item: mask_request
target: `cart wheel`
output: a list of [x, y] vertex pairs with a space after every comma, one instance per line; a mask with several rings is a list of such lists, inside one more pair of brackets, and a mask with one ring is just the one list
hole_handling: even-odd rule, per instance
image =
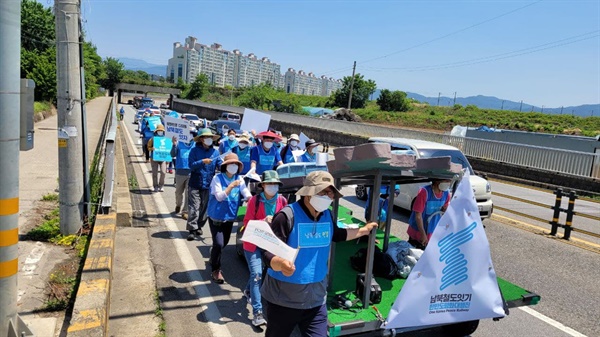
[[468, 321], [449, 325], [442, 327], [443, 335], [447, 337], [461, 337], [468, 336], [476, 331], [480, 320], [475, 320], [473, 321]]
[[367, 192], [367, 188], [363, 185], [357, 185], [355, 189], [355, 193], [356, 197], [360, 200], [366, 201], [368, 197]]

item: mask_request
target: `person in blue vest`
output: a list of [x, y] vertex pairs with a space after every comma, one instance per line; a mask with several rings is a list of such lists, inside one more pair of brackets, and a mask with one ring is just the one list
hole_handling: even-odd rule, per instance
[[[187, 189], [191, 170], [189, 167], [189, 153], [196, 143], [192, 142], [185, 143], [187, 142], [178, 141], [176, 137], [173, 137], [173, 146], [171, 152], [171, 156], [175, 158], [175, 202], [176, 200], [175, 214], [179, 214], [180, 212], [183, 219], [188, 219], [188, 203], [189, 197]], [[182, 200], [183, 202], [183, 209], [182, 206]]]
[[124, 107], [121, 107], [119, 112], [120, 114], [120, 120], [123, 120], [125, 112]]
[[451, 184], [451, 180], [434, 179], [431, 184], [421, 187], [414, 201], [407, 231], [409, 238], [408, 242], [417, 248], [425, 249], [431, 236], [435, 229], [441, 217], [441, 213], [433, 214], [440, 211], [444, 213], [447, 208], [450, 201], [451, 194], [449, 190]]
[[[378, 214], [377, 221], [379, 224], [379, 229], [383, 230], [385, 228], [387, 220], [387, 214], [389, 203], [389, 186], [381, 186], [380, 190], [378, 206]], [[370, 203], [371, 195], [371, 188], [367, 188], [367, 198], [365, 212], [365, 217], [366, 221], [369, 221], [371, 217], [371, 201]], [[398, 197], [400, 190], [400, 185], [395, 185], [395, 196]]]
[[237, 218], [238, 210], [240, 203], [240, 199], [246, 201], [251, 198], [251, 193], [239, 175], [243, 168], [243, 164], [238, 160], [238, 156], [234, 153], [230, 153], [225, 156], [220, 168], [221, 172], [215, 175], [210, 185], [210, 193], [208, 207], [208, 218], [212, 239], [212, 244], [210, 260], [213, 281], [219, 284], [223, 284], [224, 280], [221, 269], [221, 259], [222, 251], [228, 243], [232, 232], [233, 223]]
[[245, 131], [237, 140], [237, 145], [232, 148], [232, 152], [238, 155], [239, 160], [243, 165], [243, 169], [241, 173], [243, 176], [250, 170], [251, 166], [250, 161], [251, 163], [250, 155], [251, 149], [250, 142], [248, 134]]
[[267, 251], [263, 252], [263, 261], [269, 266], [261, 288], [262, 298], [266, 301], [267, 325], [265, 337], [282, 337], [289, 336], [297, 325], [302, 336], [327, 336], [328, 325], [327, 314], [327, 283], [328, 261], [332, 242], [350, 240], [370, 234], [377, 226], [377, 222], [371, 222], [359, 229], [345, 229], [337, 227], [333, 222], [332, 214], [329, 208], [334, 199], [343, 196], [334, 185], [334, 180], [330, 173], [323, 171], [313, 171], [306, 176], [303, 186], [295, 195], [301, 196], [300, 200], [284, 208], [274, 216], [270, 226], [276, 236], [291, 247], [299, 249], [294, 263]]
[[195, 240], [199, 236], [203, 235], [202, 227], [207, 223], [207, 210], [210, 193], [210, 184], [217, 170], [221, 166], [222, 160], [219, 156], [218, 150], [214, 148], [213, 142], [220, 137], [212, 133], [210, 129], [205, 128], [200, 130], [194, 140], [196, 144], [190, 151], [188, 159], [188, 164], [191, 171], [188, 186], [188, 191], [189, 201], [188, 208], [189, 214], [186, 227], [189, 232], [187, 239], [189, 241]]
[[146, 159], [147, 164], [150, 160], [150, 152], [148, 149], [147, 145], [150, 139], [154, 136], [154, 132], [150, 126], [148, 119], [149, 115], [144, 114], [146, 115], [145, 116], [142, 120], [141, 137], [143, 138], [142, 145], [144, 154]]
[[307, 163], [312, 162], [316, 162], [317, 158], [318, 148], [320, 144], [313, 139], [309, 139], [309, 140], [305, 142], [305, 150], [304, 154], [300, 157], [300, 162], [304, 162]]
[[219, 150], [220, 154], [223, 154], [228, 152], [238, 145], [238, 141], [236, 139], [236, 132], [234, 129], [230, 129], [227, 133], [227, 137], [222, 139], [219, 144]]
[[299, 138], [297, 134], [291, 134], [289, 138], [288, 136], [287, 144], [280, 150], [280, 155], [284, 164], [291, 163], [295, 162], [295, 157], [294, 159], [293, 151], [298, 151], [302, 149], [299, 146], [300, 139]]
[[269, 131], [259, 133], [256, 137], [256, 139], [260, 140], [260, 144], [251, 149], [251, 168], [255, 168], [255, 172], [259, 175], [268, 170], [273, 170], [279, 165], [283, 164], [280, 154], [276, 147], [274, 147], [275, 142], [280, 142], [282, 139], [278, 134]]
[[[154, 192], [164, 192], [164, 186], [166, 170], [166, 161], [159, 161], [152, 159], [151, 162], [152, 180], [153, 182]], [[156, 140], [161, 138], [165, 136], [165, 129], [163, 125], [159, 124], [153, 133], [154, 137], [150, 138], [147, 144], [147, 148], [150, 154], [155, 150], [154, 144]], [[169, 152], [172, 149], [168, 149]], [[150, 157], [152, 158], [152, 154]]]

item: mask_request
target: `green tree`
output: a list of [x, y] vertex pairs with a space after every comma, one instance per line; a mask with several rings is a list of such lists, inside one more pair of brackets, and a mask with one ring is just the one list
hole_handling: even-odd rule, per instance
[[[353, 88], [351, 108], [364, 108], [369, 97], [376, 89], [376, 83], [372, 80], [365, 80], [363, 75], [359, 74], [355, 74]], [[331, 99], [333, 106], [342, 107], [347, 107], [352, 79], [351, 75], [343, 78], [343, 87], [340, 89], [332, 93]]]
[[184, 97], [191, 100], [200, 99], [204, 94], [208, 92], [209, 86], [209, 82], [208, 77], [204, 74], [198, 74], [195, 80], [191, 84]]
[[103, 62], [105, 68], [106, 76], [100, 79], [100, 83], [105, 89], [109, 90], [109, 95], [113, 95], [116, 85], [122, 81], [123, 75], [124, 65], [117, 59], [111, 57], [107, 57]]
[[238, 105], [254, 109], [262, 109], [266, 106], [268, 107], [271, 103], [273, 97], [275, 93], [275, 89], [271, 85], [267, 84], [261, 84], [246, 89], [238, 98]]
[[23, 0], [21, 7], [21, 45], [25, 50], [43, 52], [55, 45], [55, 18], [50, 8], [45, 8], [40, 2], [33, 0]]
[[91, 99], [97, 96], [100, 85], [99, 83], [100, 79], [105, 78], [106, 74], [105, 67], [100, 56], [98, 55], [96, 46], [88, 42], [83, 42], [83, 55], [84, 73], [85, 81], [86, 99]]
[[391, 91], [387, 89], [382, 89], [379, 98], [378, 96], [377, 103], [382, 111], [409, 111], [410, 105], [406, 93], [401, 91]]
[[22, 48], [21, 51], [21, 57], [26, 66], [25, 73], [21, 75], [25, 78], [32, 79], [35, 83], [34, 96], [36, 101], [50, 101], [56, 104], [56, 92], [57, 88], [56, 73], [56, 52], [55, 48], [50, 48], [42, 53], [38, 53], [37, 51], [29, 51]]

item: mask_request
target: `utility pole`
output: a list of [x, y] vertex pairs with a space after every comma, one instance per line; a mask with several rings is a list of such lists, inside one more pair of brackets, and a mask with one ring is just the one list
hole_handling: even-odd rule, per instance
[[523, 100], [521, 100], [520, 105], [519, 111], [522, 112], [522, 108]]
[[80, 66], [80, 32], [79, 28], [80, 14], [80, 0], [55, 0], [57, 59], [57, 96], [58, 128], [59, 194], [59, 205], [60, 227], [61, 234], [68, 235], [77, 233], [83, 223], [84, 189], [83, 165], [82, 152], [83, 141], [82, 108], [81, 110], [82, 92]]
[[561, 106], [561, 110], [560, 112], [561, 116], [563, 112], [563, 106]]
[[542, 104], [541, 113], [543, 113], [544, 108], [544, 104], [543, 106]]
[[501, 110], [503, 110], [504, 102], [505, 102], [503, 99], [501, 106]]
[[441, 93], [440, 91], [438, 94], [437, 106], [439, 106], [440, 99]]
[[348, 110], [352, 109], [351, 108], [351, 106], [353, 91], [353, 87], [355, 79], [355, 73], [356, 65], [356, 61], [354, 61], [352, 75], [350, 90], [348, 102]]
[[456, 96], [457, 92], [454, 92], [454, 96], [453, 105], [457, 104], [456, 103]]
[[18, 286], [18, 243], [19, 183], [19, 172], [18, 168], [20, 155], [21, 89], [20, 68], [21, 28], [21, 0], [17, 1], [0, 1], [0, 151], [0, 299], [0, 337], [25, 335], [31, 332], [18, 316], [17, 304]]

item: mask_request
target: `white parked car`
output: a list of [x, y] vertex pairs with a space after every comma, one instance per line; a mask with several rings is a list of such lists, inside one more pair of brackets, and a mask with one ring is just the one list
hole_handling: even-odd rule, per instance
[[[481, 218], [484, 219], [490, 217], [493, 211], [493, 207], [491, 187], [487, 180], [475, 174], [470, 164], [465, 156], [458, 148], [440, 143], [433, 142], [414, 139], [382, 137], [371, 137], [368, 142], [387, 143], [391, 144], [391, 150], [412, 150], [418, 158], [424, 158], [450, 156], [453, 163], [459, 164], [468, 169], [471, 176], [470, 180], [474, 192]], [[415, 184], [404, 184], [400, 185], [400, 195], [394, 198], [394, 205], [407, 210], [411, 210], [413, 202], [420, 188], [429, 183], [417, 183]], [[356, 197], [362, 200], [367, 200], [367, 188], [363, 185], [358, 185], [355, 190]]]

